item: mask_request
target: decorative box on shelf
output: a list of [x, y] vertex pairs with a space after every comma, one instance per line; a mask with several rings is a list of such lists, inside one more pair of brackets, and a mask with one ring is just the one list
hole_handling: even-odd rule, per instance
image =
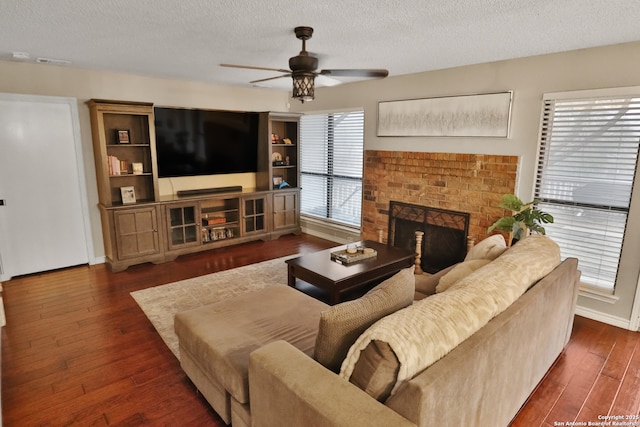
[[342, 250], [331, 253], [331, 259], [336, 262], [345, 265], [347, 265], [359, 262], [377, 256], [377, 251], [371, 248], [365, 248], [363, 249], [358, 249], [355, 253], [351, 253], [346, 250]]
[[227, 221], [225, 217], [213, 217], [209, 218], [203, 218], [203, 225], [208, 226], [220, 224], [224, 224]]

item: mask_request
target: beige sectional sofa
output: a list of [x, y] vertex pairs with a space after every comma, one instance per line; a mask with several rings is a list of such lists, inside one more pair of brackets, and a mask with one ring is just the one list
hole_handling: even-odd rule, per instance
[[[422, 426], [445, 425], [506, 426], [565, 347], [571, 332], [579, 282], [576, 258], [561, 262], [558, 246], [545, 236], [530, 236], [507, 250], [493, 238], [479, 244], [465, 262], [440, 275], [416, 278], [407, 268], [358, 299], [330, 307], [290, 288], [277, 286], [176, 315], [175, 326], [180, 342], [180, 358], [184, 370], [222, 418], [234, 425], [273, 426], [291, 425], [320, 426]], [[415, 291], [420, 299], [413, 302]]]

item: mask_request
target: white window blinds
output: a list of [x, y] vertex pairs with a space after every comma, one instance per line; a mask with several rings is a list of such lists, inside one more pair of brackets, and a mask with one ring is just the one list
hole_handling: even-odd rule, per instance
[[361, 221], [362, 180], [363, 164], [363, 132], [364, 116], [363, 111], [308, 115], [301, 116], [300, 132], [301, 214], [335, 221], [352, 226], [360, 227]]
[[640, 140], [640, 98], [620, 98], [606, 99], [545, 100], [541, 131], [541, 137], [535, 195], [541, 201], [539, 208], [553, 215], [555, 220], [553, 224], [545, 225], [547, 234], [560, 244], [563, 257], [578, 257], [583, 282], [610, 291], [614, 289], [623, 239], [627, 220]]

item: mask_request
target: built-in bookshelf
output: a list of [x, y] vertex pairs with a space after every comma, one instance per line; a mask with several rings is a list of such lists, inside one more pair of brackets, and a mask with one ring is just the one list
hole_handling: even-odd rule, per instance
[[298, 163], [299, 157], [299, 115], [279, 113], [260, 113], [260, 135], [255, 189], [199, 189], [190, 193], [159, 197], [153, 103], [100, 100], [95, 99], [87, 102], [90, 110], [95, 163], [106, 260], [114, 271], [124, 270], [132, 265], [148, 262], [156, 263], [169, 261], [181, 255], [259, 239], [267, 240], [284, 234], [300, 232]]
[[267, 119], [267, 128], [264, 136], [266, 140], [260, 144], [257, 184], [260, 189], [271, 189], [275, 190], [289, 188], [298, 188], [299, 184], [299, 114], [269, 113]]
[[132, 189], [137, 204], [155, 201], [158, 197], [158, 192], [155, 149], [155, 138], [152, 103], [128, 103], [119, 101], [91, 100], [88, 103], [91, 115], [94, 151], [100, 203], [106, 206], [116, 206], [128, 203], [122, 196], [122, 189]]

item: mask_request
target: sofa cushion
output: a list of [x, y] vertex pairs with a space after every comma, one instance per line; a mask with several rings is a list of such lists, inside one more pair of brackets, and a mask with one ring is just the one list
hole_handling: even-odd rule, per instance
[[436, 293], [442, 292], [448, 289], [452, 285], [473, 272], [491, 262], [489, 259], [471, 259], [473, 260], [464, 261], [455, 265], [451, 270], [441, 277], [435, 289]]
[[358, 299], [337, 304], [321, 313], [318, 333], [314, 350], [314, 358], [320, 363], [329, 369], [338, 372], [341, 364], [349, 349], [361, 333], [378, 320], [385, 316], [409, 305], [413, 302], [415, 288], [414, 267], [410, 267], [402, 270], [390, 278], [378, 285]]
[[506, 243], [504, 236], [501, 234], [496, 234], [486, 238], [471, 248], [465, 257], [465, 261], [477, 259], [483, 259], [494, 260], [508, 249]]
[[385, 317], [364, 332], [351, 347], [342, 365], [340, 375], [348, 381], [363, 350], [374, 340], [388, 343], [399, 361], [400, 365], [392, 394], [404, 383], [442, 357], [489, 322], [492, 318], [504, 311], [532, 285], [553, 270], [560, 262], [560, 251], [558, 245], [547, 237], [535, 235], [523, 239], [491, 263], [453, 284], [447, 292], [434, 295]]
[[177, 313], [174, 319], [174, 328], [180, 342], [181, 350], [188, 352], [191, 359], [198, 362], [203, 374], [212, 378], [240, 403], [247, 403], [249, 398], [248, 375], [249, 354], [256, 349], [272, 341], [285, 340], [308, 355], [312, 356], [320, 313], [329, 306], [289, 286], [278, 285], [243, 294], [212, 304], [186, 311]]

